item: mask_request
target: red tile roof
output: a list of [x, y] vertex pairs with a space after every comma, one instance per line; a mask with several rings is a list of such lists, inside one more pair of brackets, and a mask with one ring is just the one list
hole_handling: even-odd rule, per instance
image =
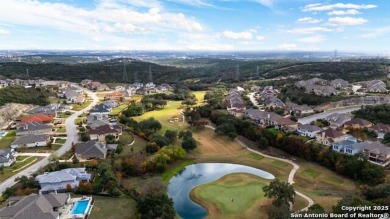
[[22, 118], [21, 123], [32, 122], [38, 122], [49, 123], [53, 121], [53, 115], [39, 114], [35, 115], [33, 115]]

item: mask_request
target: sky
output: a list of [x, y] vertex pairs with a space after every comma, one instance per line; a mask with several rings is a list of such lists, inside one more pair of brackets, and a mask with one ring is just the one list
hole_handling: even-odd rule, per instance
[[0, 50], [38, 49], [57, 50], [153, 50], [208, 51], [268, 51], [272, 50], [285, 51], [348, 51], [381, 53], [390, 51], [390, 44], [388, 40], [390, 36], [390, 0], [384, 0], [236, 0], [1, 0], [0, 15]]

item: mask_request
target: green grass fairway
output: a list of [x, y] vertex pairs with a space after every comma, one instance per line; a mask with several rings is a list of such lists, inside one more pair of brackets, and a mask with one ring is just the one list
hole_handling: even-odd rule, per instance
[[[165, 133], [165, 131], [169, 129], [171, 130], [175, 130], [179, 131], [184, 129], [188, 126], [187, 125], [186, 123], [182, 121], [182, 116], [180, 112], [181, 101], [168, 101], [166, 106], [162, 109], [148, 112], [140, 116], [133, 118], [138, 122], [152, 117], [159, 121], [162, 125], [163, 127], [161, 131], [161, 133]], [[172, 121], [171, 122], [172, 118], [177, 118], [180, 120], [178, 121]]]
[[214, 182], [200, 186], [191, 191], [191, 198], [203, 206], [207, 208], [210, 217], [213, 218], [216, 216], [221, 217], [226, 217], [245, 216], [245, 218], [263, 218], [261, 216], [266, 214], [266, 208], [262, 208], [259, 206], [269, 204], [270, 200], [264, 197], [263, 187], [267, 185], [270, 181], [250, 174], [239, 173], [237, 174], [231, 174], [223, 177]]
[[195, 91], [191, 93], [194, 94], [196, 97], [198, 101], [197, 105], [202, 105], [204, 102], [204, 97], [206, 93], [206, 91]]

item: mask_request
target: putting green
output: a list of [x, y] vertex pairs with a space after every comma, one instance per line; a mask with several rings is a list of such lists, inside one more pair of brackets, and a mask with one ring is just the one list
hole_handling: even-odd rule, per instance
[[244, 215], [246, 219], [252, 216], [260, 217], [258, 215], [265, 215], [266, 211], [266, 205], [269, 205], [270, 200], [264, 197], [263, 187], [267, 185], [270, 181], [250, 174], [238, 173], [236, 174], [229, 174], [213, 182], [199, 186], [192, 190], [190, 195], [193, 200], [206, 208], [210, 218], [223, 217], [221, 216], [232, 218], [236, 217], [240, 218]]

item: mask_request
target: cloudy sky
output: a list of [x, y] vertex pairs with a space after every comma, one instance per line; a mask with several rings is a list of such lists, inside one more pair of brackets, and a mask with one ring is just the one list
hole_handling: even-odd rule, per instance
[[0, 49], [74, 49], [109, 50], [113, 49], [130, 50], [224, 50], [247, 51], [278, 50], [323, 50], [389, 52], [390, 22], [390, 0], [338, 0], [219, 0], [1, 0], [0, 15]]

